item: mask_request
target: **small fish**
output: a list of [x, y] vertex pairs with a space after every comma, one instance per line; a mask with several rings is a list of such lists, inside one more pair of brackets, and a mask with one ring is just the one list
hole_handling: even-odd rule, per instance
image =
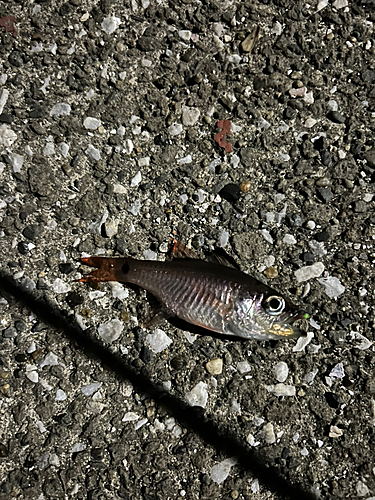
[[115, 281], [137, 285], [146, 290], [156, 297], [166, 312], [165, 317], [175, 316], [187, 322], [217, 333], [250, 339], [262, 340], [299, 337], [303, 332], [293, 324], [296, 320], [309, 318], [308, 314], [301, 312], [271, 288], [252, 277], [234, 268], [219, 264], [190, 258], [161, 262], [156, 261], [138, 260], [130, 258], [107, 258], [94, 256], [80, 259], [82, 263], [98, 269], [83, 277], [77, 281], [95, 283], [105, 281]]

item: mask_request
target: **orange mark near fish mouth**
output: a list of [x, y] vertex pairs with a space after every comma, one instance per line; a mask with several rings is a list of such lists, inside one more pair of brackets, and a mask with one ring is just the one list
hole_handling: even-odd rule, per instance
[[227, 142], [226, 139], [226, 134], [231, 135], [231, 125], [230, 121], [226, 120], [222, 119], [224, 120], [219, 120], [217, 123], [217, 127], [222, 129], [223, 130], [214, 136], [214, 140], [218, 143], [220, 147], [224, 148], [227, 153], [230, 153], [232, 150], [232, 144]]

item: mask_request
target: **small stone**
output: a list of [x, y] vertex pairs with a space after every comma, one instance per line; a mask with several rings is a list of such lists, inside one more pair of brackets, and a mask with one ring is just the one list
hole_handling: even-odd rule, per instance
[[55, 401], [62, 401], [66, 400], [67, 396], [65, 392], [63, 390], [59, 389], [56, 392]]
[[200, 116], [200, 110], [197, 108], [185, 106], [183, 106], [182, 111], [182, 122], [184, 126], [193, 126], [198, 120]]
[[318, 187], [317, 190], [318, 195], [320, 199], [326, 203], [329, 203], [332, 199], [334, 195], [330, 189], [323, 187]]
[[296, 344], [293, 348], [292, 351], [295, 352], [300, 352], [304, 350], [307, 345], [311, 342], [314, 337], [314, 333], [312, 332], [308, 332], [306, 336], [302, 336], [299, 338], [298, 339]]
[[43, 155], [46, 156], [51, 156], [55, 154], [54, 142], [47, 142], [42, 151]]
[[273, 267], [267, 267], [263, 272], [264, 275], [269, 279], [273, 279], [277, 277], [278, 276], [278, 272], [277, 268]]
[[186, 42], [189, 42], [191, 38], [192, 34], [191, 31], [187, 30], [179, 30], [178, 33], [179, 37]]
[[268, 243], [273, 244], [274, 242], [274, 241], [270, 233], [267, 229], [263, 229], [259, 231], [260, 233]]
[[23, 164], [23, 156], [20, 155], [15, 153], [10, 153], [7, 157], [7, 161], [11, 166], [12, 167], [14, 172], [16, 173], [20, 172]]
[[190, 406], [198, 406], [204, 408], [205, 408], [208, 400], [208, 397], [207, 384], [203, 382], [199, 382], [191, 391], [186, 394], [186, 398], [187, 402]]
[[105, 341], [111, 343], [115, 341], [120, 337], [124, 327], [121, 321], [117, 319], [114, 319], [102, 324], [98, 328], [98, 332], [101, 338]]
[[237, 202], [241, 195], [241, 189], [239, 185], [232, 183], [230, 183], [226, 185], [220, 190], [219, 195], [223, 198], [232, 203]]
[[28, 378], [31, 382], [36, 383], [38, 382], [39, 378], [38, 374], [35, 370], [31, 370], [31, 371], [26, 372], [26, 378]]
[[146, 345], [151, 348], [152, 352], [159, 353], [166, 349], [172, 342], [172, 341], [164, 331], [160, 329], [155, 329], [154, 333], [147, 335], [145, 341]]
[[338, 427], [333, 425], [333, 426], [330, 427], [329, 433], [329, 437], [335, 438], [340, 437], [343, 435], [343, 430]]
[[226, 246], [227, 246], [229, 239], [229, 233], [225, 230], [223, 229], [220, 234], [217, 243], [218, 247], [223, 248]]
[[236, 464], [238, 459], [236, 457], [233, 457], [226, 459], [212, 467], [210, 472], [211, 476], [211, 478], [215, 483], [220, 484], [226, 480], [229, 475], [231, 468]]
[[70, 291], [71, 289], [70, 285], [66, 283], [62, 280], [60, 278], [56, 278], [53, 283], [52, 286], [54, 293], [59, 294], [66, 293]]
[[257, 128], [259, 131], [263, 131], [268, 129], [271, 127], [271, 123], [266, 120], [262, 117], [261, 117], [258, 119]]
[[71, 109], [70, 105], [66, 103], [62, 102], [55, 105], [51, 108], [50, 113], [50, 117], [55, 116], [57, 117], [62, 116], [66, 116], [70, 115]]
[[51, 352], [49, 352], [44, 359], [40, 364], [40, 368], [42, 368], [46, 366], [54, 366], [59, 365], [58, 359], [56, 355]]
[[121, 19], [117, 17], [113, 16], [109, 16], [109, 17], [104, 18], [101, 24], [101, 26], [102, 30], [106, 32], [108, 34], [112, 34], [119, 27], [121, 23]]
[[296, 390], [295, 386], [290, 385], [286, 385], [282, 383], [278, 383], [280, 384], [270, 385], [265, 385], [266, 390], [271, 393], [278, 397], [285, 396], [295, 396], [296, 394]]
[[142, 206], [140, 200], [135, 200], [133, 204], [130, 205], [127, 209], [129, 212], [136, 216], [138, 215]]
[[148, 249], [143, 252], [143, 256], [145, 260], [150, 260], [157, 261], [158, 256], [157, 253], [150, 249]]
[[13, 130], [9, 128], [6, 124], [2, 124], [1, 126], [0, 124], [0, 146], [9, 147], [16, 141], [17, 137], [17, 136]]
[[113, 219], [109, 219], [104, 222], [104, 227], [105, 235], [109, 238], [113, 238], [116, 234], [117, 236], [118, 228], [118, 220]]
[[84, 128], [88, 129], [89, 130], [96, 130], [102, 124], [101, 120], [93, 117], [86, 117], [83, 123]]
[[[356, 485], [356, 491], [358, 496], [361, 497], [368, 496], [370, 493], [370, 491], [367, 485], [362, 481], [358, 481]], [[375, 497], [370, 497], [372, 498], [368, 498], [367, 500], [371, 500]]]
[[168, 131], [169, 133], [172, 137], [175, 136], [179, 135], [183, 130], [183, 125], [178, 123], [173, 123], [168, 127]]
[[92, 145], [90, 143], [85, 151], [85, 154], [90, 158], [96, 161], [99, 161], [101, 157], [100, 151]]
[[316, 12], [318, 12], [323, 9], [328, 5], [329, 1], [330, 0], [319, 0], [317, 7], [317, 8]]
[[329, 374], [330, 377], [333, 378], [337, 378], [341, 379], [345, 377], [345, 373], [343, 365], [343, 363], [338, 363], [338, 364], [334, 366], [334, 367]]
[[319, 242], [324, 242], [329, 240], [330, 235], [329, 235], [328, 231], [322, 231], [322, 232], [315, 234], [314, 239]]
[[127, 412], [124, 416], [122, 420], [124, 422], [128, 422], [137, 421], [139, 419], [139, 415], [133, 412]]
[[260, 434], [260, 436], [264, 439], [267, 444], [271, 444], [275, 442], [276, 438], [273, 424], [269, 421], [263, 428]]
[[61, 142], [58, 147], [59, 150], [63, 157], [66, 158], [68, 154], [69, 150], [69, 145], [67, 143], [63, 142]]
[[367, 205], [365, 201], [359, 200], [354, 203], [354, 212], [357, 213], [366, 213], [367, 211]]
[[289, 245], [293, 245], [297, 243], [297, 242], [296, 238], [292, 235], [290, 234], [285, 234], [282, 241], [286, 244]]
[[307, 88], [303, 86], [304, 87], [294, 88], [293, 88], [289, 90], [289, 94], [292, 98], [301, 97], [301, 98], [305, 97], [307, 90]]
[[243, 193], [244, 193], [248, 192], [251, 188], [251, 183], [248, 181], [244, 181], [240, 184], [240, 188]]
[[339, 124], [344, 124], [346, 120], [344, 116], [337, 111], [333, 111], [328, 114], [328, 118], [333, 122]]
[[329, 276], [330, 277], [323, 278], [319, 278], [318, 281], [324, 286], [326, 295], [331, 298], [335, 298], [335, 299], [345, 292], [345, 287], [343, 286], [338, 278]]
[[304, 124], [305, 127], [308, 128], [312, 128], [317, 122], [317, 120], [311, 117], [310, 117], [308, 118], [307, 118]]
[[217, 358], [213, 360], [207, 362], [205, 366], [208, 372], [212, 375], [218, 375], [222, 373], [223, 364], [223, 360], [219, 358]]
[[298, 282], [302, 282], [318, 277], [323, 273], [324, 269], [324, 264], [321, 262], [317, 262], [309, 266], [305, 266], [299, 269], [294, 273]]
[[374, 148], [365, 152], [364, 156], [368, 164], [371, 168], [375, 168], [375, 148]]
[[337, 101], [333, 100], [329, 100], [327, 103], [327, 107], [331, 112], [336, 111], [338, 111], [338, 105]]
[[335, 0], [335, 1], [332, 6], [336, 9], [338, 10], [344, 8], [348, 6], [348, 0]]
[[86, 396], [88, 397], [91, 396], [98, 391], [98, 389], [102, 386], [102, 382], [96, 382], [98, 383], [93, 383], [86, 385], [81, 388], [81, 392]]
[[275, 366], [274, 371], [274, 375], [277, 381], [280, 382], [285, 382], [288, 376], [289, 371], [288, 366], [285, 362], [281, 361]]
[[77, 453], [83, 451], [88, 447], [83, 443], [78, 442], [72, 447], [71, 452], [72, 454]]
[[238, 370], [240, 374], [244, 374], [249, 372], [251, 371], [251, 367], [249, 363], [246, 361], [242, 361], [237, 363], [237, 370]]

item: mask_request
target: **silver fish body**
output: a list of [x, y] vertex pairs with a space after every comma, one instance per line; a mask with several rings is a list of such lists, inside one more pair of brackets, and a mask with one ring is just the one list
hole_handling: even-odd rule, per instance
[[90, 257], [81, 259], [84, 264], [100, 268], [79, 280], [84, 282], [115, 281], [137, 285], [153, 294], [169, 313], [190, 323], [218, 333], [246, 338], [264, 340], [285, 337], [295, 337], [301, 335], [301, 331], [291, 323], [301, 317], [296, 308], [283, 299], [277, 292], [259, 281], [236, 269], [199, 260], [189, 259], [177, 259], [169, 262], [143, 261], [126, 258], [112, 258]]

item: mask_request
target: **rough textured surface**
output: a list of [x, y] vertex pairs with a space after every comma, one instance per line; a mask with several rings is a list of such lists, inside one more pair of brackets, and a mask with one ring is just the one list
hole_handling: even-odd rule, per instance
[[[375, 420], [374, 311], [375, 54], [373, 1], [346, 0], [303, 2], [299, 0], [199, 2], [92, 0], [10, 1], [0, 3], [0, 253], [1, 257], [0, 398], [0, 499], [194, 499], [369, 498], [375, 496], [373, 441]], [[105, 285], [96, 290], [75, 281], [80, 275], [77, 260], [84, 253], [164, 258], [171, 232], [201, 253], [223, 245], [245, 271], [264, 279], [311, 312], [310, 334], [305, 342], [233, 342], [170, 322], [162, 323], [163, 336], [141, 326], [151, 313], [144, 292]], [[226, 153], [214, 140], [219, 120], [230, 120], [232, 152]], [[257, 25], [261, 33], [250, 54], [241, 50], [241, 44]], [[295, 271], [317, 263], [322, 272], [298, 282]], [[280, 360], [288, 365], [287, 380], [274, 371]], [[207, 370], [208, 361], [222, 359], [221, 369]], [[335, 286], [327, 296], [327, 282]]]

